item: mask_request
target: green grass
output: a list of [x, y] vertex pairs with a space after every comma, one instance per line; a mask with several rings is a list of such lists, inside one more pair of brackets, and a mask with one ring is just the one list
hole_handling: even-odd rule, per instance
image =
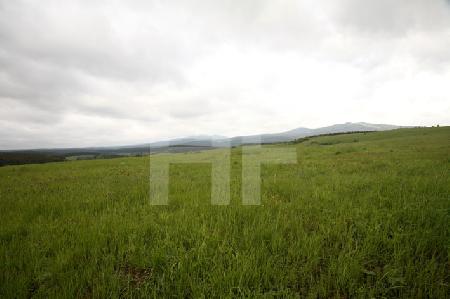
[[[169, 206], [152, 206], [149, 202], [149, 157], [66, 162], [37, 165], [6, 166], [0, 169], [0, 296], [5, 298], [26, 297], [177, 297], [348, 297], [420, 297], [449, 298], [450, 268], [449, 260], [450, 242], [450, 127], [441, 127], [317, 137], [290, 146], [297, 148], [298, 165], [265, 165], [262, 169], [262, 206], [242, 206], [241, 201], [241, 148], [232, 149], [231, 190], [231, 204], [227, 206], [210, 205], [210, 166], [206, 164], [189, 165], [181, 164], [171, 165]], [[209, 155], [205, 152], [186, 155]]]

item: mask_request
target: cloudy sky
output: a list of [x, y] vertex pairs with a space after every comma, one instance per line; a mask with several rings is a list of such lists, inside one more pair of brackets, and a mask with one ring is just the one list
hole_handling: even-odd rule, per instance
[[0, 149], [107, 145], [126, 144], [201, 134], [239, 135], [288, 130], [301, 126], [312, 128], [350, 121], [410, 125], [450, 125], [450, 2], [446, 0], [332, 0], [276, 1], [256, 0], [100, 1], [14, 1], [0, 0]]

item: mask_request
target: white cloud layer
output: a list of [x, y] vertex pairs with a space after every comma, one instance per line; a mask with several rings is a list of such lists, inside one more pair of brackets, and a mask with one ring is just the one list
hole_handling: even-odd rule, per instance
[[347, 121], [360, 121], [406, 125], [450, 125], [450, 2], [445, 0], [377, 0], [315, 0], [291, 1], [245, 0], [209, 1], [205, 0], [167, 1], [0, 1], [0, 149], [108, 145], [135, 143], [198, 134], [238, 135], [287, 130], [300, 126], [317, 127]]

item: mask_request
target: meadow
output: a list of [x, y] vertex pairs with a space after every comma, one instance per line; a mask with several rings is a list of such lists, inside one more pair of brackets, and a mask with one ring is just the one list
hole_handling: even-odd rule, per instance
[[[267, 164], [262, 167], [261, 206], [242, 205], [241, 189], [242, 147], [233, 148], [231, 154], [231, 201], [229, 205], [217, 206], [210, 203], [211, 167], [208, 163], [170, 165], [169, 205], [163, 206], [151, 205], [149, 199], [149, 156], [96, 160], [59, 162], [36, 165], [5, 166], [0, 168], [0, 297], [5, 298], [117, 298], [121, 297], [190, 298], [230, 297], [369, 298], [450, 298], [450, 127], [404, 129], [382, 132], [349, 134], [309, 138], [279, 146], [296, 148], [297, 164]], [[209, 151], [195, 153], [181, 153], [177, 155], [210, 155]], [[150, 159], [160, 159], [165, 156], [156, 154]]]

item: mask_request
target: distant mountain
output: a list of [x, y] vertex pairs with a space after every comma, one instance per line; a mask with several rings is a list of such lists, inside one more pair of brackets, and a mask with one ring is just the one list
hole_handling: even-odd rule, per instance
[[8, 164], [12, 161], [16, 164], [22, 164], [20, 161], [24, 160], [29, 161], [56, 161], [62, 159], [108, 158], [113, 157], [143, 155], [151, 153], [166, 152], [183, 152], [204, 150], [221, 147], [238, 146], [244, 144], [273, 143], [293, 141], [300, 138], [317, 135], [337, 133], [369, 131], [381, 131], [402, 128], [400, 126], [381, 124], [373, 124], [362, 122], [354, 123], [348, 122], [343, 124], [337, 124], [325, 127], [313, 129], [301, 127], [280, 133], [239, 136], [229, 138], [224, 136], [214, 135], [200, 135], [174, 139], [166, 141], [161, 141], [136, 145], [121, 146], [78, 148], [46, 149], [23, 150], [13, 151], [0, 151], [0, 165], [4, 164]]
[[349, 122], [342, 124], [337, 124], [325, 127], [313, 129], [302, 127], [280, 133], [252, 135], [246, 136], [238, 136], [230, 138], [217, 138], [213, 139], [209, 138], [186, 138], [176, 139], [164, 142], [158, 142], [147, 144], [152, 148], [156, 148], [169, 145], [172, 146], [211, 146], [218, 147], [237, 146], [243, 144], [272, 143], [293, 141], [293, 140], [305, 137], [317, 135], [337, 133], [371, 131], [382, 131], [402, 128], [402, 126], [383, 124], [373, 124], [362, 122], [354, 123]]
[[229, 137], [218, 135], [196, 135], [198, 136], [194, 136], [172, 139], [170, 140], [153, 142], [153, 143], [144, 144], [144, 146], [148, 146], [154, 148], [170, 146], [182, 145], [205, 146], [211, 146], [212, 141], [214, 142], [217, 140], [225, 140]]

